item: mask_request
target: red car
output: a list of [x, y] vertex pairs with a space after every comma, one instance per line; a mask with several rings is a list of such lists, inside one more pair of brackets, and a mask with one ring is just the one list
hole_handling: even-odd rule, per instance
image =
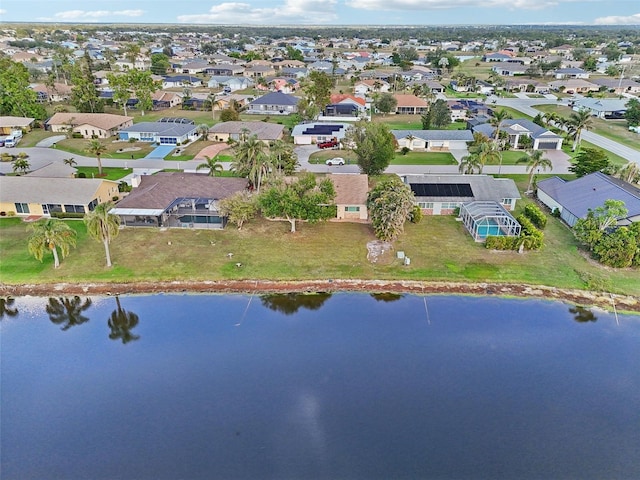
[[317, 144], [318, 148], [323, 149], [330, 148], [334, 148], [338, 146], [338, 144], [337, 140], [329, 140], [331, 141], [318, 142]]

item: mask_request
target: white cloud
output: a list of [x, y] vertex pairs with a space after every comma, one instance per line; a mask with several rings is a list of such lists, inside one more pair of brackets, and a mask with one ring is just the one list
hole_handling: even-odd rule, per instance
[[79, 20], [90, 21], [96, 21], [103, 18], [116, 16], [121, 17], [138, 17], [143, 15], [144, 11], [140, 9], [135, 10], [122, 10], [118, 11], [100, 10], [91, 11], [77, 10], [72, 10], [55, 13], [53, 19], [67, 21], [75, 21]]
[[232, 2], [227, 2], [212, 6], [208, 13], [201, 14], [183, 15], [178, 16], [177, 20], [182, 23], [244, 24], [259, 24], [296, 23], [300, 24], [327, 23], [337, 20], [334, 8], [338, 0], [285, 0], [282, 4], [271, 7], [257, 8], [248, 3]]
[[506, 9], [510, 11], [519, 10], [540, 10], [557, 6], [562, 3], [585, 3], [601, 1], [603, 0], [345, 0], [345, 4], [350, 7], [358, 9], [371, 10], [399, 10], [404, 11], [408, 10], [419, 11], [442, 9], [465, 8], [499, 8]]
[[635, 14], [627, 16], [614, 16], [600, 17], [595, 19], [594, 23], [598, 25], [640, 25], [640, 13]]
[[0, 9], [0, 15], [3, 15], [7, 13], [7, 11], [3, 9]]

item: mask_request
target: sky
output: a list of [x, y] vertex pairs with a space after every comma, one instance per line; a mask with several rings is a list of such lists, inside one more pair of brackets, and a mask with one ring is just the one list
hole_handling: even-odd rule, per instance
[[640, 0], [235, 0], [227, 1], [181, 0], [0, 0], [0, 22], [129, 23], [268, 25], [420, 25], [485, 24], [489, 25], [516, 24], [640, 25]]

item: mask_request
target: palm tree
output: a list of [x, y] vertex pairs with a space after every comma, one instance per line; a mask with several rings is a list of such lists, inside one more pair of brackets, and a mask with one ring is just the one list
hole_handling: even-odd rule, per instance
[[480, 173], [482, 173], [484, 166], [488, 163], [499, 163], [501, 166], [502, 156], [499, 149], [495, 143], [486, 141], [479, 143], [469, 149], [471, 153], [477, 156], [477, 159], [480, 165]]
[[124, 55], [127, 60], [132, 64], [132, 68], [135, 68], [135, 62], [139, 55], [141, 50], [139, 45], [135, 43], [127, 43], [124, 49]]
[[502, 109], [501, 110], [497, 110], [493, 112], [493, 116], [490, 121], [490, 124], [495, 127], [494, 138], [494, 142], [497, 146], [498, 142], [502, 124], [506, 119], [510, 119], [511, 116], [506, 110]]
[[413, 150], [413, 141], [417, 138], [411, 134], [408, 134], [405, 138], [407, 142], [406, 143], [407, 148], [408, 148], [411, 150]]
[[0, 319], [4, 318], [5, 314], [8, 317], [13, 317], [17, 316], [19, 312], [17, 308], [11, 308], [15, 301], [15, 299], [11, 297], [5, 297], [7, 298], [2, 297], [0, 300]]
[[52, 323], [59, 325], [63, 325], [61, 330], [65, 331], [74, 326], [82, 324], [90, 320], [89, 318], [81, 314], [92, 305], [92, 300], [88, 297], [84, 301], [78, 296], [66, 298], [58, 298], [52, 297], [48, 299], [48, 303], [46, 307], [46, 311]]
[[69, 253], [70, 247], [75, 247], [77, 232], [62, 221], [52, 218], [44, 218], [28, 226], [28, 230], [32, 232], [28, 240], [28, 250], [30, 254], [34, 255], [36, 259], [42, 261], [45, 251], [50, 249], [54, 258], [54, 268], [58, 268], [60, 264], [57, 250], [59, 247], [63, 258]]
[[237, 144], [234, 148], [236, 156], [236, 160], [232, 165], [232, 169], [242, 176], [247, 176], [252, 185], [256, 188], [259, 194], [262, 177], [268, 162], [268, 157], [266, 154], [266, 145], [254, 135], [250, 135], [249, 137]]
[[131, 330], [139, 323], [139, 318], [137, 314], [124, 310], [121, 306], [118, 295], [116, 297], [117, 309], [113, 311], [108, 321], [108, 325], [111, 331], [109, 338], [113, 340], [121, 340], [123, 344], [136, 340], [140, 338], [138, 335], [132, 335]]
[[13, 172], [16, 173], [21, 172], [22, 174], [26, 174], [30, 169], [30, 163], [24, 158], [17, 158], [12, 162], [13, 168]]
[[465, 174], [474, 174], [477, 169], [480, 173], [482, 169], [482, 165], [479, 157], [477, 153], [473, 153], [463, 157], [459, 166], [459, 172]]
[[197, 126], [197, 131], [201, 136], [201, 140], [204, 141], [208, 140], [209, 128], [210, 127], [206, 124], [201, 124]]
[[572, 113], [568, 121], [569, 126], [569, 130], [574, 139], [574, 142], [572, 148], [574, 152], [581, 142], [581, 134], [583, 129], [588, 129], [592, 126], [592, 122], [591, 115], [589, 111], [584, 109], [577, 112]]
[[[282, 140], [274, 140], [270, 146], [270, 153], [272, 157], [272, 161], [279, 174], [286, 173], [288, 168], [295, 169], [295, 165], [287, 165], [289, 159], [295, 158], [295, 154], [291, 145]], [[295, 163], [297, 166], [297, 161]]]
[[91, 237], [103, 243], [105, 249], [106, 261], [106, 267], [112, 267], [109, 245], [111, 240], [117, 236], [119, 232], [120, 221], [120, 217], [114, 214], [108, 212], [114, 207], [112, 202], [106, 202], [96, 206], [94, 210], [86, 214], [84, 218], [84, 222], [87, 227], [87, 231]]
[[552, 161], [544, 157], [544, 151], [540, 150], [536, 150], [529, 152], [524, 156], [515, 161], [518, 163], [527, 163], [528, 167], [529, 175], [529, 181], [528, 185], [527, 192], [532, 192], [533, 180], [534, 175], [539, 168], [542, 168], [544, 172], [548, 169], [552, 169], [553, 167]]
[[210, 92], [207, 97], [207, 100], [211, 103], [212, 120], [216, 121], [215, 120], [215, 110], [217, 106], [219, 110], [220, 108], [221, 110], [223, 102], [221, 100], [217, 99], [216, 98], [216, 94], [212, 92]]
[[219, 161], [219, 155], [215, 155], [214, 157], [205, 156], [206, 162], [200, 164], [196, 167], [196, 171], [204, 169], [208, 169], [208, 176], [216, 176], [224, 170], [223, 165]]
[[77, 163], [73, 157], [69, 157], [71, 158], [67, 158], [63, 159], [63, 163], [71, 167], [73, 167], [78, 164]]
[[101, 156], [107, 151], [107, 147], [98, 140], [94, 139], [95, 140], [91, 140], [85, 150], [89, 154], [96, 156], [98, 164], [98, 175], [102, 177], [102, 169]]

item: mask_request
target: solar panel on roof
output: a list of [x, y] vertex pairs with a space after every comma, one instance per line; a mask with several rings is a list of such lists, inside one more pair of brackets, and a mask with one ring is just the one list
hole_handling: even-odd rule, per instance
[[411, 189], [416, 196], [421, 197], [473, 197], [473, 193], [470, 184], [462, 184], [458, 183], [450, 184], [432, 183], [434, 184], [410, 184]]

